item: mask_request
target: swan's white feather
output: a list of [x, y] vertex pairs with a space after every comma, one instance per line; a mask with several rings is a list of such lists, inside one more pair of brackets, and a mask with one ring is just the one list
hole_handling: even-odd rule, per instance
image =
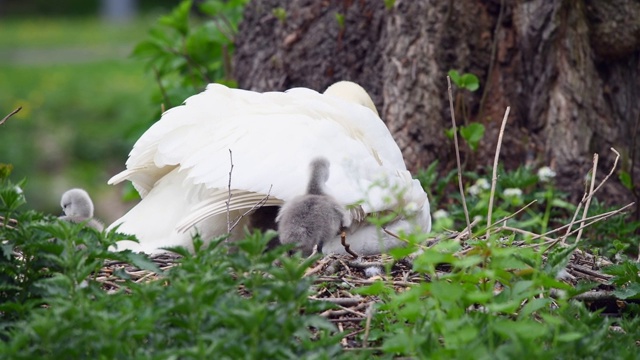
[[[279, 205], [305, 192], [307, 181], [307, 166], [314, 157], [323, 156], [329, 160], [331, 177], [326, 184], [326, 192], [346, 206], [358, 204], [351, 214], [371, 213], [412, 203], [428, 213], [421, 222], [424, 228], [430, 220], [427, 195], [406, 169], [400, 150], [382, 120], [378, 117], [372, 102], [370, 108], [336, 94], [323, 94], [304, 88], [297, 88], [282, 92], [259, 93], [229, 88], [219, 84], [210, 84], [204, 92], [187, 99], [183, 105], [168, 110], [135, 144], [126, 163], [127, 169], [109, 180], [111, 184], [131, 180], [143, 199], [138, 205], [111, 226], [120, 225], [119, 231], [137, 235], [143, 245], [138, 246], [145, 251], [168, 245], [189, 245], [189, 238], [196, 230], [205, 237], [226, 233], [229, 177], [232, 156], [231, 190], [233, 194], [228, 208], [240, 215], [270, 193], [269, 204]], [[401, 188], [404, 195], [398, 203], [396, 194]], [[370, 99], [363, 90], [365, 99]]]

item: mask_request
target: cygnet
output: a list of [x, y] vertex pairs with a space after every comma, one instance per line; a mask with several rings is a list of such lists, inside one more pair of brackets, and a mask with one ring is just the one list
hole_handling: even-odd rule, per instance
[[349, 227], [351, 223], [351, 218], [348, 212], [332, 197], [326, 194], [324, 190], [324, 185], [329, 178], [329, 161], [325, 158], [320, 157], [313, 160], [310, 164], [311, 176], [307, 188], [306, 194], [296, 197], [282, 206], [277, 217], [279, 239], [282, 244], [297, 244], [296, 248], [300, 250], [305, 255], [311, 254], [315, 245], [321, 250], [323, 243], [334, 237], [345, 227]]
[[61, 202], [61, 206], [65, 215], [58, 217], [62, 220], [74, 223], [85, 223], [85, 225], [100, 231], [104, 230], [104, 225], [99, 221], [93, 218], [94, 206], [90, 197], [86, 191], [82, 189], [76, 188], [67, 191], [62, 195]]

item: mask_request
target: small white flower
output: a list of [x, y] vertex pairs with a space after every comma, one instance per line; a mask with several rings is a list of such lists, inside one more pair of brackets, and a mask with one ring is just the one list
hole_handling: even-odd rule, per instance
[[484, 190], [486, 190], [490, 188], [490, 184], [487, 180], [483, 178], [478, 178], [480, 179], [476, 180], [475, 184], [469, 187], [468, 190], [469, 194], [473, 196], [477, 196], [479, 194]]
[[446, 210], [440, 209], [433, 213], [433, 220], [442, 219], [449, 217], [449, 213]]
[[476, 221], [478, 222], [483, 220], [484, 218], [484, 217], [480, 215], [476, 215], [475, 217], [474, 215], [473, 221], [476, 222]]
[[475, 185], [470, 186], [468, 189], [469, 194], [473, 196], [477, 196], [481, 191], [481, 190], [478, 186], [474, 184]]
[[556, 172], [551, 169], [550, 167], [546, 166], [544, 166], [538, 170], [537, 175], [541, 182], [547, 182], [549, 181], [556, 176]]
[[480, 188], [486, 190], [490, 189], [490, 185], [488, 181], [484, 178], [480, 178], [476, 181], [476, 185]]
[[14, 187], [15, 192], [20, 195], [22, 195], [24, 193], [22, 188], [20, 186], [16, 185]]
[[522, 190], [517, 188], [506, 188], [503, 193], [505, 197], [516, 197], [520, 198], [522, 195]]

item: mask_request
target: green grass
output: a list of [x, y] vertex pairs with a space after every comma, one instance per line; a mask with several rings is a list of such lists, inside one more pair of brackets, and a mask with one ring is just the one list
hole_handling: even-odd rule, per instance
[[73, 18], [67, 19], [54, 17], [46, 18], [31, 18], [3, 19], [3, 23], [0, 29], [0, 49], [17, 48], [29, 48], [33, 47], [44, 48], [54, 48], [64, 46], [96, 46], [119, 45], [124, 42], [132, 44], [143, 38], [149, 27], [155, 20], [155, 16], [147, 15], [134, 22], [125, 24], [115, 23], [107, 23], [97, 18]]
[[69, 187], [85, 187], [96, 196], [98, 217], [110, 222], [118, 213], [109, 213], [106, 206], [100, 206], [101, 199], [118, 199], [120, 190], [106, 185], [107, 179], [123, 168], [126, 156], [136, 138], [148, 125], [158, 111], [159, 104], [151, 104], [151, 95], [156, 86], [153, 78], [146, 72], [142, 63], [129, 58], [129, 54], [136, 42], [144, 38], [149, 24], [154, 19], [144, 18], [129, 24], [112, 25], [93, 18], [80, 19], [7, 19], [0, 29], [0, 112], [3, 116], [20, 105], [24, 109], [0, 128], [0, 163], [12, 163], [14, 167], [14, 179], [27, 178], [26, 196], [32, 208], [47, 212], [59, 213], [59, 195]]

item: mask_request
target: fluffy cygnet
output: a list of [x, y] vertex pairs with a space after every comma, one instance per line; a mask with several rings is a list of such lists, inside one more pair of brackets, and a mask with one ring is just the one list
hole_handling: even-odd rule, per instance
[[100, 231], [104, 230], [104, 224], [93, 218], [94, 206], [90, 197], [86, 191], [82, 189], [76, 188], [67, 191], [62, 195], [61, 202], [61, 206], [65, 215], [58, 217], [62, 220], [74, 223], [79, 223], [86, 222], [86, 225]]
[[293, 243], [297, 244], [297, 249], [301, 250], [304, 255], [310, 255], [315, 245], [320, 250], [324, 242], [334, 237], [340, 232], [342, 227], [348, 227], [351, 223], [350, 215], [334, 198], [326, 194], [324, 190], [324, 185], [329, 178], [329, 161], [325, 158], [316, 158], [310, 164], [311, 174], [306, 193], [293, 199], [282, 206], [277, 217], [279, 239], [282, 244], [288, 244]]

